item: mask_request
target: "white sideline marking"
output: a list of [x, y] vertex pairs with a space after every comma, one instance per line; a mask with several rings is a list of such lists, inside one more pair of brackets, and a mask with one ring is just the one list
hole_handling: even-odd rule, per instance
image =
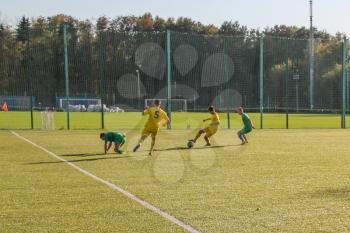
[[11, 131], [12, 134], [21, 139], [40, 149], [54, 157], [59, 160], [74, 168], [84, 174], [106, 185], [112, 189], [118, 191], [127, 197], [139, 203], [143, 206], [160, 215], [165, 218], [181, 227], [191, 233], [201, 233], [200, 231], [195, 229], [191, 226], [185, 223], [171, 215], [165, 212], [151, 204], [139, 198], [133, 194], [123, 189], [115, 184], [109, 182], [89, 172], [70, 162], [60, 157], [54, 153], [39, 145], [20, 135], [13, 131]]

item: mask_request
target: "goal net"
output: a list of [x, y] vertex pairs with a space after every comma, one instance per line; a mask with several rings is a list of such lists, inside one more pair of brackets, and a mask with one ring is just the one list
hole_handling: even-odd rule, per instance
[[40, 112], [41, 125], [41, 129], [46, 130], [54, 130], [55, 128], [54, 112], [50, 111], [42, 111], [44, 112]]
[[[0, 104], [3, 104], [5, 101], [11, 111], [26, 111], [30, 110], [30, 96], [0, 96]], [[35, 101], [35, 97], [32, 97], [32, 102], [34, 105]]]
[[[174, 112], [187, 112], [187, 100], [185, 99], [171, 99], [171, 111]], [[158, 100], [156, 99], [145, 99], [145, 106], [150, 106], [154, 105], [155, 100]], [[161, 107], [164, 109], [166, 109], [167, 101], [167, 99], [160, 99], [161, 101]]]
[[[101, 99], [97, 98], [69, 98], [69, 111], [76, 111], [78, 112], [83, 111], [87, 111], [90, 105], [101, 106]], [[59, 97], [61, 98], [57, 98], [57, 107], [59, 110], [63, 110], [66, 111], [67, 109], [67, 99], [64, 97]]]

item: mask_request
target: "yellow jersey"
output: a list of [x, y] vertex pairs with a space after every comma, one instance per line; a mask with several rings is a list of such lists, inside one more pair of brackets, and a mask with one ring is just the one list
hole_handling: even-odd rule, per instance
[[218, 113], [214, 113], [213, 115], [212, 113], [211, 120], [211, 125], [212, 123], [216, 123], [220, 124], [220, 120], [219, 115]]
[[159, 128], [159, 125], [162, 120], [167, 120], [168, 118], [166, 112], [159, 107], [150, 107], [144, 111], [144, 115], [148, 115], [148, 119], [145, 125], [145, 128]]
[[205, 133], [206, 131], [206, 136], [209, 137], [213, 136], [217, 131], [219, 127], [220, 122], [219, 115], [216, 113], [213, 114], [212, 113], [210, 118], [211, 122], [210, 125], [204, 128]]

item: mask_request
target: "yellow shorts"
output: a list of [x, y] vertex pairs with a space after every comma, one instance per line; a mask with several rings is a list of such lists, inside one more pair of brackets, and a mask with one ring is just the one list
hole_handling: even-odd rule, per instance
[[210, 137], [212, 136], [217, 132], [218, 128], [217, 126], [209, 126], [205, 128], [204, 127], [205, 134], [206, 132], [205, 136], [209, 138]]
[[156, 136], [158, 134], [159, 128], [149, 127], [145, 127], [142, 132], [142, 135], [146, 135], [147, 136], [151, 134], [152, 136]]

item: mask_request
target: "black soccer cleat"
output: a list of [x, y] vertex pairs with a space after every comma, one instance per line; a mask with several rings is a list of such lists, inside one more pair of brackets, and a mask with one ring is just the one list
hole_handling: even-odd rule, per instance
[[135, 152], [140, 148], [140, 144], [139, 144], [135, 146], [133, 150], [133, 152]]

